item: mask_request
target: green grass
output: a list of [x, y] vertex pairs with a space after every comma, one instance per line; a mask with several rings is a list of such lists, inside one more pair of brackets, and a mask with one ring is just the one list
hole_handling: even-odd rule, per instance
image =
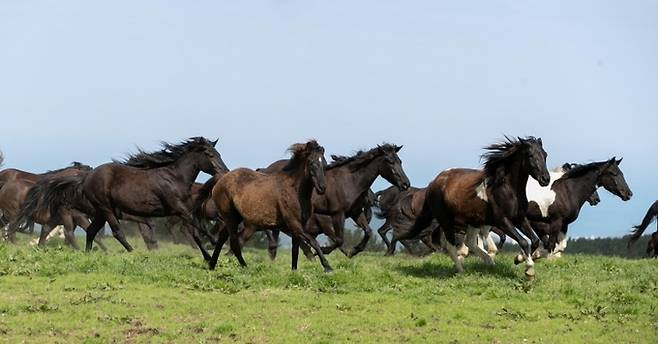
[[513, 266], [511, 255], [498, 256], [496, 267], [486, 267], [473, 258], [467, 258], [464, 274], [456, 275], [448, 258], [442, 255], [420, 258], [401, 255], [391, 258], [376, 254], [365, 254], [349, 260], [337, 252], [328, 257], [336, 272], [324, 275], [318, 261], [300, 260], [300, 271], [289, 271], [290, 255], [283, 249], [275, 262], [270, 262], [265, 252], [254, 250], [245, 253], [249, 268], [240, 269], [232, 256], [222, 256], [216, 271], [208, 271], [198, 252], [188, 247], [163, 244], [158, 252], [148, 252], [141, 246], [131, 253], [124, 252], [108, 237], [109, 252], [77, 253], [56, 243], [43, 250], [0, 243], [0, 341], [46, 343], [171, 342], [332, 343], [336, 342], [423, 343], [658, 343], [658, 262], [654, 260], [633, 260], [569, 254], [563, 260], [537, 263], [537, 277], [532, 283], [524, 280], [522, 267]]

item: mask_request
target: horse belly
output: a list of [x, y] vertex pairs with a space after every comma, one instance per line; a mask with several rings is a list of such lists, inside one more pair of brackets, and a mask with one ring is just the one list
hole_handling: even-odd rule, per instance
[[159, 197], [151, 193], [131, 193], [126, 195], [129, 197], [113, 197], [113, 202], [116, 208], [123, 212], [138, 216], [165, 216], [167, 212]]
[[278, 209], [269, 202], [265, 202], [262, 200], [253, 200], [237, 199], [235, 205], [244, 222], [255, 227], [266, 228], [276, 227], [282, 223], [281, 219], [279, 217]]

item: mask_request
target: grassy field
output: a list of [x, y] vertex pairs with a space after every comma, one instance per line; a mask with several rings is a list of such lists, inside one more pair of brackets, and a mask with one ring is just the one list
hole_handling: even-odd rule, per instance
[[56, 243], [43, 250], [0, 243], [0, 342], [58, 342], [62, 343], [159, 342], [331, 343], [335, 342], [531, 343], [658, 343], [658, 262], [654, 260], [630, 260], [582, 255], [567, 255], [563, 260], [537, 263], [537, 279], [531, 283], [524, 280], [522, 268], [513, 266], [511, 255], [498, 256], [496, 267], [483, 266], [474, 258], [467, 258], [466, 273], [456, 276], [448, 258], [441, 255], [419, 258], [402, 255], [390, 258], [375, 254], [365, 254], [350, 261], [339, 253], [328, 256], [336, 271], [325, 275], [318, 262], [301, 261], [299, 272], [289, 271], [289, 253], [282, 250], [278, 259], [272, 264], [264, 251], [250, 250], [245, 257], [250, 266], [241, 270], [232, 256], [223, 256], [216, 271], [208, 271], [199, 254], [188, 247], [163, 244], [158, 252], [147, 252], [142, 246], [132, 253], [123, 252], [111, 239], [105, 241], [111, 248], [109, 253], [95, 252], [88, 254], [72, 251]]

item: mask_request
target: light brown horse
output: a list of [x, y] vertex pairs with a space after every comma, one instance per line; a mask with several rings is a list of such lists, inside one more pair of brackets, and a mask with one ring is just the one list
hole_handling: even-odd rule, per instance
[[225, 222], [220, 231], [215, 250], [209, 262], [209, 269], [214, 269], [223, 245], [230, 237], [230, 247], [242, 267], [247, 265], [242, 257], [239, 237], [239, 228], [240, 223], [255, 230], [265, 230], [283, 228], [292, 238], [292, 270], [296, 269], [300, 242], [304, 242], [315, 250], [326, 272], [332, 270], [314, 236], [304, 230], [313, 210], [311, 199], [314, 188], [321, 195], [326, 189], [324, 170], [324, 148], [313, 139], [305, 144], [299, 143], [291, 146], [292, 157], [282, 171], [267, 174], [244, 168], [233, 170], [222, 177], [213, 188], [212, 197], [218, 208], [221, 217]]

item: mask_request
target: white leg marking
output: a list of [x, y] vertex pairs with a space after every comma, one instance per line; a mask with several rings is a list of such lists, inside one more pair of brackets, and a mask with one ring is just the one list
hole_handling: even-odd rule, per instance
[[483, 248], [478, 245], [478, 241], [480, 232], [480, 228], [468, 227], [466, 235], [466, 246], [471, 250], [485, 262], [486, 264], [493, 265], [494, 263], [492, 259]]

